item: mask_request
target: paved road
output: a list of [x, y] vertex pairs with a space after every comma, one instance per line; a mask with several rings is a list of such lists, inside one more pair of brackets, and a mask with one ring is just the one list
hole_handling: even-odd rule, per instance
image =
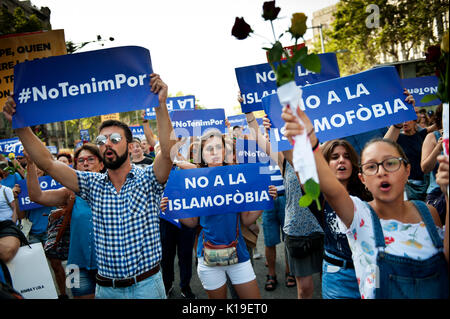
[[[291, 288], [287, 288], [284, 283], [284, 272], [285, 268], [284, 255], [284, 243], [278, 244], [277, 249], [276, 270], [278, 281], [277, 288], [273, 291], [266, 291], [264, 288], [267, 271], [267, 267], [265, 267], [264, 242], [264, 236], [261, 225], [259, 225], [261, 230], [258, 237], [257, 246], [257, 250], [263, 257], [254, 260], [254, 269], [262, 299], [297, 299], [297, 291], [295, 287]], [[207, 296], [197, 275], [195, 264], [195, 260], [193, 260], [193, 273], [191, 283], [191, 289], [198, 299], [207, 299]], [[178, 261], [176, 257], [175, 262], [175, 274], [174, 289], [169, 299], [176, 299], [181, 298], [179, 284], [179, 278]], [[321, 299], [321, 286], [319, 274], [313, 275], [314, 287], [314, 292], [313, 299]], [[27, 234], [29, 225], [25, 222], [23, 231]], [[71, 297], [70, 289], [67, 289], [67, 294]], [[228, 298], [231, 298], [229, 291], [228, 293]], [[65, 266], [65, 262], [63, 262], [63, 266]]]
[[[254, 260], [254, 269], [257, 279], [258, 286], [263, 299], [297, 299], [297, 292], [296, 287], [292, 288], [287, 288], [284, 283], [285, 262], [284, 261], [284, 243], [279, 244], [277, 247], [276, 272], [278, 280], [277, 288], [273, 291], [266, 291], [264, 288], [267, 272], [267, 267], [265, 267], [264, 240], [262, 228], [262, 225], [259, 224], [261, 230], [258, 237], [257, 250], [263, 257]], [[191, 282], [191, 288], [194, 294], [196, 294], [199, 299], [207, 299], [207, 296], [197, 275], [195, 265], [193, 265], [193, 274]], [[177, 263], [179, 262], [175, 259], [175, 274], [174, 289], [170, 299], [180, 298], [179, 277]], [[313, 299], [321, 299], [321, 288], [320, 275], [318, 274], [313, 275], [314, 287]], [[228, 293], [228, 298], [231, 298], [229, 291]]]

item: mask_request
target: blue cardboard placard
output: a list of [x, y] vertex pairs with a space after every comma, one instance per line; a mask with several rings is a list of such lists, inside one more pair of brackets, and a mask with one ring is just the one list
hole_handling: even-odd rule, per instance
[[15, 156], [23, 156], [23, 147], [18, 137], [13, 138], [0, 140], [0, 154], [7, 155], [13, 152]]
[[[41, 207], [43, 206], [34, 202], [29, 199], [26, 179], [18, 181], [18, 183], [22, 191], [19, 193], [18, 200], [20, 210], [29, 210]], [[46, 175], [38, 178], [39, 183], [41, 190], [46, 191], [44, 190], [57, 189], [64, 187], [60, 183], [55, 180], [50, 176]]]
[[[233, 129], [234, 126], [239, 126], [243, 127], [242, 133], [245, 134], [250, 134], [250, 132], [246, 118], [245, 114], [241, 114], [237, 115], [231, 116], [227, 118], [230, 124], [230, 128]], [[256, 120], [260, 128], [261, 133], [264, 134], [265, 129], [263, 125], [263, 119], [261, 118], [256, 118]]]
[[20, 63], [14, 66], [14, 87], [15, 101], [17, 105], [16, 112], [13, 118], [13, 128], [16, 128], [107, 114], [155, 107], [159, 105], [158, 96], [150, 91], [150, 76], [153, 72], [149, 50], [135, 46], [126, 46], [51, 57]]
[[269, 209], [273, 208], [273, 199], [268, 192], [268, 188], [271, 183], [270, 174], [260, 174], [261, 168], [267, 166], [263, 164], [242, 164], [238, 165], [230, 165], [211, 168], [203, 168], [183, 170], [175, 170], [171, 172], [164, 192], [164, 197], [168, 197], [169, 200], [165, 214], [169, 219], [179, 219], [191, 217], [231, 213], [256, 210]]
[[[395, 67], [380, 67], [349, 76], [313, 84], [302, 88], [302, 99], [305, 111], [314, 126], [317, 137], [322, 142], [366, 132], [402, 122], [416, 119], [417, 117], [413, 106], [404, 101], [406, 97]], [[273, 123], [282, 133], [284, 124], [279, 122], [279, 117], [282, 107], [277, 96], [267, 97], [266, 105], [269, 109], [265, 111]]]
[[225, 124], [225, 114], [224, 109], [205, 109], [201, 110], [176, 110], [169, 113], [176, 136], [186, 137], [189, 136], [202, 136], [207, 130], [214, 129], [219, 130], [223, 134], [227, 133], [227, 128]]
[[80, 131], [80, 137], [81, 141], [86, 142], [90, 142], [90, 137], [89, 130], [87, 129], [83, 129], [81, 130]]
[[[166, 104], [169, 112], [175, 110], [191, 110], [195, 109], [195, 96], [193, 95], [187, 95], [189, 96], [169, 97], [167, 99]], [[156, 119], [156, 114], [154, 110], [154, 108], [147, 108], [146, 111], [144, 118], [147, 119], [151, 120], [152, 119]]]
[[268, 117], [271, 122], [271, 127], [269, 131], [269, 136], [271, 143], [271, 147], [273, 152], [277, 152], [286, 151], [292, 149], [293, 147], [288, 140], [284, 135], [285, 128], [284, 127], [285, 123], [281, 116], [282, 106], [280, 102], [277, 94], [272, 94], [267, 96], [262, 99], [263, 108]]
[[264, 163], [266, 164], [270, 162], [271, 158], [263, 151], [259, 147], [256, 140], [242, 139], [238, 138], [236, 141], [236, 160], [239, 164], [256, 163]]
[[145, 135], [143, 126], [129, 126], [130, 130], [131, 130], [132, 134], [133, 137], [137, 137], [142, 141], [144, 138], [145, 140]]
[[[262, 98], [268, 95], [275, 93], [277, 88], [275, 74], [269, 63], [267, 63], [237, 68], [235, 70], [237, 80], [243, 99], [243, 103], [241, 103], [241, 108], [243, 113], [259, 110], [263, 110], [262, 102]], [[340, 75], [335, 53], [318, 54], [321, 62], [321, 72], [317, 73], [307, 70], [299, 64], [297, 64], [295, 81], [298, 86], [303, 86], [331, 79], [338, 78]]]
[[408, 89], [409, 93], [414, 96], [416, 107], [423, 107], [435, 105], [438, 105], [442, 102], [438, 98], [432, 101], [425, 103], [420, 102], [423, 97], [429, 94], [436, 94], [438, 86], [438, 78], [435, 76], [425, 76], [421, 77], [401, 79], [402, 84], [404, 88]]
[[58, 150], [57, 146], [52, 145], [49, 145], [45, 147], [50, 151], [50, 153], [54, 155], [58, 154]]

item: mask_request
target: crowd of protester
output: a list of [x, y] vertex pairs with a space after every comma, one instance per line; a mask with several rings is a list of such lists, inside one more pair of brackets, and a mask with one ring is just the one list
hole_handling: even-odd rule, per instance
[[[299, 111], [305, 127], [301, 126], [288, 108], [281, 114], [286, 122], [286, 136], [290, 138], [306, 130], [311, 140], [320, 181], [320, 210], [314, 202], [308, 207], [300, 207], [298, 203], [304, 193], [302, 182], [293, 169], [293, 151], [273, 152], [270, 137], [270, 120], [265, 116], [263, 129], [259, 127], [253, 113], [246, 113], [249, 133], [244, 135], [242, 126], [228, 127], [228, 134], [213, 132], [197, 137], [175, 139], [165, 103], [167, 96], [167, 86], [158, 75], [152, 75], [151, 89], [159, 95], [160, 106], [157, 111], [157, 138], [147, 120], [143, 120], [145, 139], [133, 137], [126, 123], [110, 120], [102, 123], [95, 143], [85, 143], [71, 154], [62, 152], [53, 157], [29, 128], [18, 129], [17, 133], [24, 147], [24, 155], [11, 159], [2, 156], [0, 163], [0, 260], [2, 267], [0, 282], [8, 285], [6, 263], [12, 259], [21, 245], [40, 242], [44, 247], [48, 240], [48, 216], [54, 210], [74, 200], [71, 216], [66, 259], [47, 254], [61, 299], [66, 297], [66, 273], [61, 262], [67, 259], [67, 265], [78, 265], [80, 278], [79, 286], [70, 288], [73, 298], [167, 298], [172, 296], [174, 281], [174, 262], [177, 255], [180, 274], [180, 288], [183, 299], [197, 298], [190, 286], [193, 262], [197, 267], [197, 274], [208, 298], [227, 298], [229, 289], [233, 298], [261, 298], [260, 288], [273, 293], [275, 299], [278, 282], [275, 269], [276, 247], [285, 251], [285, 286], [297, 288], [298, 299], [312, 298], [314, 289], [313, 274], [320, 274], [322, 298], [329, 299], [402, 298], [448, 298], [448, 230], [444, 227], [448, 222], [448, 157], [442, 156], [442, 104], [437, 108], [431, 122], [427, 112], [417, 111], [419, 119], [390, 126], [385, 135], [368, 142], [359, 154], [350, 142], [340, 139], [320, 144], [306, 115]], [[171, 170], [239, 165], [236, 156], [236, 141], [241, 138], [255, 141], [272, 158], [267, 170], [274, 178], [268, 192], [274, 199], [274, 209], [210, 215], [181, 219], [179, 227], [159, 217], [160, 211], [165, 211], [169, 198], [162, 196]], [[268, 274], [255, 274], [252, 260], [259, 230], [258, 224], [262, 225]], [[20, 212], [17, 198], [21, 190], [17, 182], [26, 178], [30, 199], [43, 207]], [[235, 252], [234, 261], [226, 260], [224, 264], [212, 265], [206, 252], [211, 245]], [[65, 186], [60, 189], [41, 191], [37, 177], [49, 174]], [[421, 289], [413, 289], [396, 277], [421, 279]], [[15, 110], [14, 100], [10, 96], [3, 112], [10, 119]], [[32, 225], [26, 239], [21, 229], [21, 219], [28, 219]], [[266, 277], [265, 287], [259, 287], [255, 278], [260, 275]], [[15, 173], [8, 173], [7, 166], [17, 168]], [[397, 289], [389, 289], [389, 283], [394, 281]], [[405, 99], [414, 105], [412, 96]]]

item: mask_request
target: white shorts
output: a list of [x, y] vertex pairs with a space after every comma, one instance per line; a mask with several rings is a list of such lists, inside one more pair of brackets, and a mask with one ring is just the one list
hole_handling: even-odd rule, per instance
[[200, 279], [205, 290], [214, 290], [219, 288], [226, 284], [226, 275], [228, 275], [233, 285], [241, 284], [249, 282], [256, 278], [251, 262], [249, 260], [245, 262], [227, 266], [213, 266], [213, 267], [204, 265], [203, 257], [199, 257], [198, 260], [197, 272]]

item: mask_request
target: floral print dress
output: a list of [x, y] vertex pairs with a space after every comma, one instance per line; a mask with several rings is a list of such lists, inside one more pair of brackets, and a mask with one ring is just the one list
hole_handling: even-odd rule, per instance
[[[348, 229], [344, 225], [339, 219], [340, 226], [346, 233], [352, 253], [352, 258], [355, 266], [355, 270], [362, 299], [371, 299], [375, 298], [375, 290], [377, 286], [377, 271], [376, 262], [378, 250], [375, 246], [375, 240], [371, 214], [369, 209], [363, 201], [356, 197], [351, 196], [355, 207], [354, 217], [352, 223]], [[393, 255], [406, 257], [417, 260], [425, 260], [439, 252], [433, 244], [425, 225], [423, 221], [416, 224], [405, 224], [395, 220], [386, 220], [380, 219], [386, 245], [385, 252]], [[439, 236], [444, 239], [444, 229], [437, 227]]]

